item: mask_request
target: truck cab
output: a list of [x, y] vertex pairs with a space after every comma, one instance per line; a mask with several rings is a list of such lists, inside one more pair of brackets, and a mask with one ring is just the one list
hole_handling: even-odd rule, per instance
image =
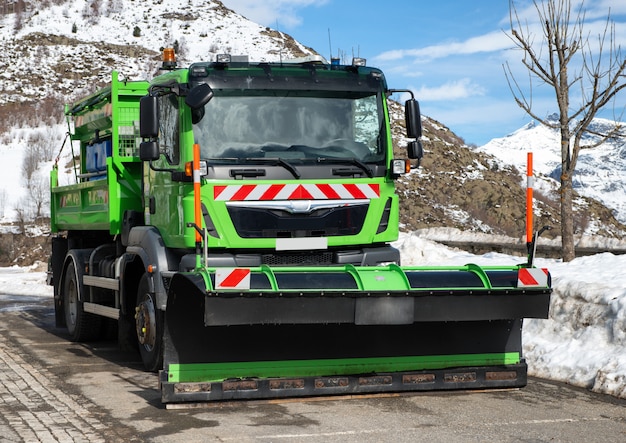
[[[386, 98], [389, 92], [382, 71], [359, 65], [328, 65], [316, 59], [295, 63], [251, 63], [222, 56], [220, 61], [193, 64], [186, 70], [173, 71], [151, 86], [150, 96], [143, 101], [144, 153], [151, 166], [144, 176], [145, 223], [158, 227], [168, 247], [189, 248], [195, 244], [195, 230], [181, 214], [193, 213], [189, 169], [195, 144], [200, 146], [202, 216], [210, 252], [208, 265], [225, 266], [294, 265], [304, 263], [323, 265], [341, 264], [370, 265], [399, 262], [399, 253], [388, 244], [398, 237], [398, 198], [395, 194], [393, 180], [406, 171], [407, 161], [394, 162]], [[186, 106], [186, 98], [196, 99], [204, 90], [205, 104]]]

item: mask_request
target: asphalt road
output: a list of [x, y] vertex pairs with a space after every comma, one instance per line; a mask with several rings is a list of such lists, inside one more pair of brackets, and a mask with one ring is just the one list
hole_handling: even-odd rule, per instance
[[156, 374], [142, 372], [138, 354], [119, 352], [115, 342], [80, 344], [68, 342], [65, 331], [54, 327], [52, 300], [48, 298], [0, 295], [0, 442], [281, 442], [420, 442], [626, 442], [626, 401], [592, 393], [563, 384], [531, 379], [527, 387], [519, 390], [469, 392], [425, 393], [397, 396], [358, 396], [347, 398], [215, 403], [193, 408], [166, 409], [161, 405]]

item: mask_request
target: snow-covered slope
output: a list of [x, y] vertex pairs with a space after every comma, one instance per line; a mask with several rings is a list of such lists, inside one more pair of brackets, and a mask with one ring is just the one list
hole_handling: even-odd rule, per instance
[[224, 6], [219, 0], [58, 0], [42, 2], [28, 2], [25, 12], [0, 16], [0, 48], [3, 54], [0, 63], [1, 88], [0, 103], [40, 98], [50, 95], [76, 95], [76, 90], [108, 80], [112, 66], [129, 79], [146, 78], [154, 72], [160, 61], [160, 47], [177, 46], [180, 63], [186, 66], [190, 61], [213, 60], [217, 53], [248, 54], [252, 60], [272, 61], [314, 53], [287, 35], [252, 22]]
[[[621, 223], [626, 223], [626, 138], [617, 138], [606, 142], [595, 148], [581, 150], [573, 179], [574, 189], [581, 195], [595, 199], [613, 210], [616, 217]], [[519, 152], [533, 152], [534, 175], [545, 181], [538, 182], [538, 186], [557, 187], [561, 171], [560, 135], [558, 131], [533, 122], [505, 137], [494, 139], [478, 149], [501, 159], [504, 163], [514, 165], [521, 171], [526, 171], [525, 156]], [[597, 118], [592, 124], [589, 131], [597, 133], [604, 133], [615, 124], [611, 121]], [[583, 140], [583, 144], [593, 144], [597, 136], [589, 135]]]

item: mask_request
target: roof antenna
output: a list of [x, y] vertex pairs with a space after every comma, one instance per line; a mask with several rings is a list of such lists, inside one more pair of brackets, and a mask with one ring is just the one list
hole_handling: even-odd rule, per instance
[[328, 30], [328, 34], [329, 52], [330, 57], [332, 60], [332, 51], [331, 36], [331, 32], [329, 27]]
[[284, 34], [280, 31], [279, 27], [278, 18], [276, 21], [276, 29], [279, 34], [280, 34], [281, 38], [281, 46], [279, 52], [279, 57], [280, 63], [282, 66], [283, 60], [283, 51], [285, 47], [285, 38]]
[[335, 58], [333, 58], [332, 52], [331, 35], [330, 28], [328, 28], [328, 33], [329, 47], [330, 55], [331, 65], [339, 65], [340, 63], [340, 59], [339, 57]]

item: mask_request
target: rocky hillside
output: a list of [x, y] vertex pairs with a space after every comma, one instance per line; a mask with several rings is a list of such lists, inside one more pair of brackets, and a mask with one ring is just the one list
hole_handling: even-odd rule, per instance
[[138, 79], [150, 77], [160, 65], [160, 47], [175, 47], [182, 65], [199, 60], [213, 60], [217, 53], [250, 54], [252, 59], [263, 61], [276, 61], [283, 57], [294, 57], [315, 53], [288, 35], [262, 26], [250, 21], [224, 6], [219, 0], [66, 0], [14, 1], [8, 0], [0, 3], [0, 46], [3, 55], [0, 59], [0, 103], [31, 102], [56, 97], [68, 100], [94, 90], [109, 80], [111, 69], [119, 70], [121, 78]]
[[296, 57], [316, 53], [311, 49], [303, 46], [288, 35], [254, 23], [230, 10], [218, 0], [45, 0], [38, 1], [6, 0], [0, 2], [0, 75], [0, 118], [3, 123], [0, 133], [15, 125], [28, 125], [32, 127], [63, 121], [63, 104], [95, 91], [110, 81], [112, 69], [118, 71], [121, 78], [136, 79], [150, 78], [158, 69], [161, 63], [161, 47], [175, 47], [180, 65], [184, 66], [192, 61], [213, 60], [218, 53], [249, 54], [253, 60], [276, 61], [283, 57]]

